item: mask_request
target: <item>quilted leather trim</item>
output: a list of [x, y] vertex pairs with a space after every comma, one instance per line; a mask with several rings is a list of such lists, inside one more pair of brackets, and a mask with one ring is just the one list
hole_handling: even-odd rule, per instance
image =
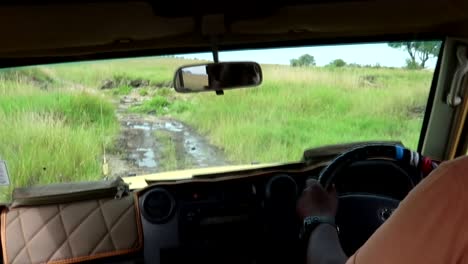
[[4, 263], [38, 263], [67, 264], [132, 253], [141, 250], [143, 245], [143, 237], [138, 200], [135, 193], [121, 200], [105, 199], [84, 201], [68, 204], [61, 204], [33, 207], [23, 207], [3, 210], [1, 216], [1, 232], [3, 256]]

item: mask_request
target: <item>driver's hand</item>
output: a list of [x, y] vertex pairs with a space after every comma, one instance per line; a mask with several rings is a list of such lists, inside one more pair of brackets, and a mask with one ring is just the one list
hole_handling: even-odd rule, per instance
[[297, 211], [300, 218], [302, 221], [305, 217], [312, 216], [324, 216], [334, 218], [337, 210], [338, 202], [335, 186], [330, 187], [330, 189], [326, 190], [315, 180], [309, 179], [303, 192], [297, 203]]

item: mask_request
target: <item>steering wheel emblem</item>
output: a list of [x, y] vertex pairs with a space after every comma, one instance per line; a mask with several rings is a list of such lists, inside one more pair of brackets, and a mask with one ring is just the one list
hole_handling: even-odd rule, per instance
[[393, 212], [394, 212], [395, 208], [382, 208], [378, 210], [378, 216], [381, 221], [384, 222], [389, 219]]

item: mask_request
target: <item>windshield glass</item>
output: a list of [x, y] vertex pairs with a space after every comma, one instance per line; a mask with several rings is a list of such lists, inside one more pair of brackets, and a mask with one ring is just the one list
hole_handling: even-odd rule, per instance
[[290, 162], [300, 160], [305, 149], [331, 144], [373, 140], [390, 140], [399, 141], [413, 149], [417, 148], [428, 96], [441, 42], [432, 41], [328, 46], [220, 52], [220, 61], [257, 61], [263, 68], [263, 84], [257, 88], [230, 90], [220, 97], [214, 93], [180, 94], [171, 89], [174, 71], [182, 65], [211, 61], [211, 54], [207, 53], [74, 63], [8, 69], [0, 71], [0, 117], [1, 123], [0, 158], [7, 163], [11, 186], [4, 190], [4, 201], [13, 187], [62, 182], [97, 180], [104, 178], [122, 177], [174, 170], [240, 164]]

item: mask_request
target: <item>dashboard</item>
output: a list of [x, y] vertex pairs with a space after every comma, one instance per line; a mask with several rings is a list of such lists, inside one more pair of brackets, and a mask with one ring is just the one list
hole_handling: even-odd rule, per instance
[[[263, 263], [280, 262], [295, 263], [304, 262], [305, 244], [300, 241], [298, 236], [300, 225], [295, 213], [296, 201], [305, 186], [307, 179], [319, 177], [320, 169], [297, 172], [265, 172], [260, 175], [245, 177], [234, 177], [194, 181], [161, 183], [150, 187], [140, 194], [139, 199], [144, 236], [144, 263], [251, 263]], [[358, 192], [382, 194], [401, 200], [412, 187], [407, 175], [388, 164], [371, 162], [354, 165], [343, 171], [336, 184], [339, 193]]]
[[291, 175], [283, 174], [275, 174], [264, 177], [258, 177], [209, 182], [192, 182], [154, 187], [150, 189], [141, 196], [140, 203], [145, 244], [145, 262], [150, 263], [151, 260], [160, 259], [160, 263], [178, 263], [187, 261], [198, 263], [219, 263], [221, 259], [223, 263], [264, 263], [288, 257], [298, 250], [298, 223], [295, 212], [295, 207], [297, 196], [305, 181], [305, 175], [296, 175], [295, 179]]

